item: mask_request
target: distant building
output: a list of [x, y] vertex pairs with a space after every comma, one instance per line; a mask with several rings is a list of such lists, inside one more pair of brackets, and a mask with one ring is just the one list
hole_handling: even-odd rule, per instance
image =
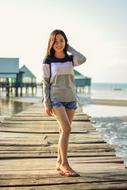
[[20, 88], [20, 95], [22, 95], [22, 88], [24, 87], [26, 88], [31, 87], [33, 91], [34, 86], [35, 88], [36, 86], [36, 77], [25, 65], [23, 66], [19, 69], [19, 58], [0, 58], [0, 88], [2, 89], [6, 89], [6, 95], [9, 96], [10, 90], [11, 92], [14, 87], [16, 96], [18, 95], [18, 88]]
[[83, 75], [79, 72], [75, 70], [74, 69], [75, 78], [75, 82], [77, 87], [87, 87], [85, 86], [90, 87], [91, 85], [91, 78], [87, 77]]
[[22, 80], [23, 83], [36, 83], [36, 76], [24, 65], [20, 68], [20, 72], [22, 72], [23, 73]]

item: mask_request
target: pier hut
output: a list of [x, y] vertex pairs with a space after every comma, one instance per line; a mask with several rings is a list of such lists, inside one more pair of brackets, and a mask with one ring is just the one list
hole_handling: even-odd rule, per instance
[[15, 96], [19, 96], [18, 95], [22, 96], [22, 91], [23, 87], [27, 88], [28, 90], [28, 87], [32, 88], [32, 93], [33, 91], [33, 89], [36, 88], [36, 78], [34, 74], [25, 66], [21, 67], [21, 69], [19, 69], [19, 58], [0, 58], [0, 90], [4, 91], [6, 92], [6, 96], [9, 96], [11, 91], [11, 94], [13, 94], [13, 90], [15, 92]]
[[9, 96], [10, 88], [12, 91], [12, 88], [16, 81], [19, 71], [19, 58], [0, 58], [0, 89], [2, 89], [2, 91], [6, 90], [6, 95]]
[[36, 83], [36, 76], [24, 65], [20, 68], [20, 72], [23, 72], [23, 78], [22, 79], [23, 83]]
[[27, 88], [26, 89], [26, 92], [28, 92], [28, 89], [31, 88], [32, 90], [32, 94], [34, 91], [34, 87], [36, 90], [37, 85], [36, 80], [36, 76], [24, 65], [20, 68], [20, 72], [23, 73], [22, 78], [23, 87]]
[[91, 78], [85, 76], [76, 70], [74, 70], [75, 77], [75, 81], [77, 89], [77, 92], [79, 89], [80, 92], [84, 91], [82, 92], [86, 91], [86, 87], [87, 88], [87, 92], [90, 92], [91, 84]]

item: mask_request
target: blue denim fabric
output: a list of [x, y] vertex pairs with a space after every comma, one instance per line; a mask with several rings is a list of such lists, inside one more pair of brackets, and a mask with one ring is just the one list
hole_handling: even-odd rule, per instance
[[77, 106], [76, 101], [70, 102], [62, 102], [54, 101], [56, 102], [51, 102], [51, 105], [57, 107], [62, 107], [62, 106], [66, 108], [64, 109], [72, 109], [76, 110], [77, 108]]

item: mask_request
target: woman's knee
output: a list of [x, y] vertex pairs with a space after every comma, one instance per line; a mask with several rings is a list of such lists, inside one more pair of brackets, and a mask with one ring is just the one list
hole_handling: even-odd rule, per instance
[[61, 128], [61, 133], [66, 134], [70, 134], [71, 130], [71, 128], [70, 124], [67, 124]]

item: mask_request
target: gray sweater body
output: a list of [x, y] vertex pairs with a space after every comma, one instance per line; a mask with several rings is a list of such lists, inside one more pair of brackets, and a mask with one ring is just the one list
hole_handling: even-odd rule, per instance
[[42, 68], [43, 76], [43, 90], [44, 104], [47, 106], [51, 106], [51, 102], [53, 101], [68, 102], [76, 101], [76, 90], [74, 74], [74, 67], [80, 65], [86, 61], [86, 57], [80, 53], [78, 52], [73, 48], [69, 46], [68, 48], [68, 52], [72, 54], [70, 55], [65, 55], [65, 57], [61, 59], [59, 58], [48, 56], [43, 62]]

